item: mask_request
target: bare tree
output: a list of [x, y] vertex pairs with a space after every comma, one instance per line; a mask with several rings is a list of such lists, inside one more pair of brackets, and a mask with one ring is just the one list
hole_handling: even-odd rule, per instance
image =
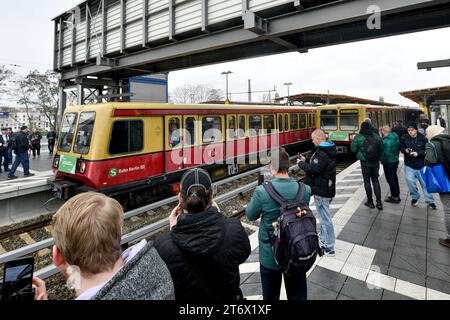
[[171, 95], [171, 99], [174, 103], [181, 104], [195, 104], [210, 101], [223, 100], [223, 93], [221, 90], [212, 88], [210, 86], [201, 84], [197, 85], [191, 85], [189, 84], [182, 87], [179, 87], [174, 90]]
[[6, 92], [5, 91], [2, 87], [6, 85], [5, 82], [13, 76], [13, 72], [5, 67], [6, 66], [0, 66], [0, 93]]
[[38, 71], [32, 71], [21, 81], [19, 81], [19, 93], [20, 97], [18, 102], [25, 107], [26, 111], [31, 127], [34, 119], [30, 111], [33, 107], [43, 114], [49, 122], [50, 127], [56, 127], [57, 122], [58, 88], [58, 78], [53, 72], [49, 71], [42, 73]]

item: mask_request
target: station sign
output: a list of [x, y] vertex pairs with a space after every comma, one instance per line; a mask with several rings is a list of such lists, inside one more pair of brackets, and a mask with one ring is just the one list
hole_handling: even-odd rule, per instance
[[10, 117], [10, 113], [8, 112], [0, 112], [0, 118], [4, 119], [8, 119]]
[[77, 157], [66, 155], [61, 155], [58, 171], [65, 173], [71, 174], [75, 174], [76, 172]]
[[349, 137], [349, 133], [345, 132], [330, 132], [329, 135], [329, 139], [332, 141], [341, 141], [346, 142], [350, 140]]

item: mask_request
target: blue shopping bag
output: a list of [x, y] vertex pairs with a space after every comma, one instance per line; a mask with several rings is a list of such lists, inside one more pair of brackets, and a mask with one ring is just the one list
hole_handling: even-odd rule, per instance
[[430, 167], [425, 167], [422, 169], [420, 171], [421, 176], [424, 181], [426, 188], [429, 193], [446, 193], [450, 192], [450, 181], [446, 174], [444, 167], [440, 164]]

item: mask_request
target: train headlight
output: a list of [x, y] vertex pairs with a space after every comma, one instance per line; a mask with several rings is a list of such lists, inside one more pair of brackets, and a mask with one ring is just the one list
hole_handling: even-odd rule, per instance
[[81, 161], [80, 164], [79, 171], [82, 175], [83, 174], [86, 172], [87, 162], [85, 161]]
[[53, 167], [56, 169], [59, 167], [60, 157], [61, 156], [55, 156], [53, 163]]

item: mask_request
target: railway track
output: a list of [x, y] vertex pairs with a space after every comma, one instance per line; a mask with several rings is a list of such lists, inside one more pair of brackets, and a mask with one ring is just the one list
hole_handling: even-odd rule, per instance
[[[36, 261], [35, 270], [42, 270], [42, 277], [52, 276], [50, 281], [61, 284], [59, 276], [51, 274], [51, 252], [50, 248], [53, 244], [51, 237], [50, 217], [41, 221], [22, 226], [16, 230], [7, 231], [0, 235], [0, 251], [3, 247], [3, 252], [0, 252], [0, 264], [4, 263], [5, 254], [9, 254], [9, 260], [25, 255], [33, 255]], [[176, 196], [168, 199], [126, 213], [124, 217], [124, 242], [129, 243], [144, 238], [151, 239], [168, 230], [165, 223], [168, 219], [169, 214], [176, 204]], [[216, 198], [219, 205], [226, 216], [241, 219], [243, 222], [257, 227], [260, 222], [249, 222], [245, 216], [245, 210], [254, 190], [258, 184], [259, 169], [218, 182], [218, 194]], [[72, 293], [57, 286], [49, 293], [51, 298], [58, 299], [69, 299], [73, 297]], [[291, 169], [291, 175], [298, 180], [303, 178], [302, 173], [296, 170], [294, 165]], [[343, 170], [353, 162], [344, 161], [338, 164], [338, 173]], [[15, 240], [18, 247], [2, 245]], [[9, 235], [6, 233], [11, 233], [9, 238], [1, 237]], [[253, 229], [247, 229], [250, 233]], [[26, 254], [20, 255], [21, 251]]]

